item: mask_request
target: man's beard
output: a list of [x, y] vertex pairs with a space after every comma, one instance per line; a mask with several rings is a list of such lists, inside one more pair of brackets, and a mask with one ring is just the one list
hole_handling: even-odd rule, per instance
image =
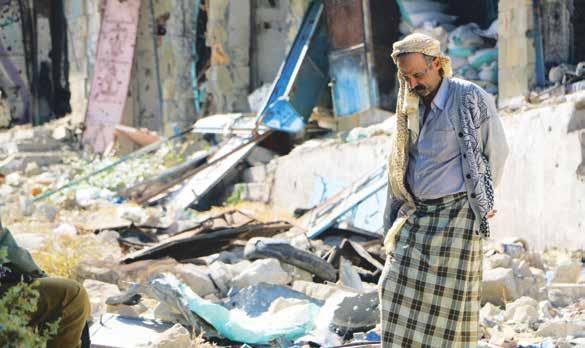
[[409, 91], [419, 96], [420, 97], [425, 97], [430, 94], [430, 91], [425, 87], [421, 85], [419, 85]]

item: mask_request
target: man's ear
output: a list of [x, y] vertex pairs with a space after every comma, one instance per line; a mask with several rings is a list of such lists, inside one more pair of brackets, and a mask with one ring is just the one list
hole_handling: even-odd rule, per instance
[[441, 66], [441, 62], [439, 58], [438, 57], [434, 57], [433, 62], [432, 61], [434, 68], [439, 69]]

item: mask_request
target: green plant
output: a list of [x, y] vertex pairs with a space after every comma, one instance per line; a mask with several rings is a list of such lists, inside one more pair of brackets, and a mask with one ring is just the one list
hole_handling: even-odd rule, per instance
[[[48, 324], [41, 328], [34, 328], [29, 325], [29, 317], [36, 311], [39, 295], [38, 291], [34, 289], [36, 282], [29, 284], [22, 282], [7, 289], [0, 298], [0, 347], [46, 347], [47, 341], [56, 334], [58, 328], [59, 320]], [[0, 268], [2, 273], [7, 269], [3, 266], [6, 262], [6, 249], [0, 249]]]
[[241, 186], [237, 186], [237, 187], [230, 195], [227, 199], [226, 202], [226, 204], [230, 206], [235, 205], [241, 202], [242, 201], [241, 197], [243, 192], [243, 188]]

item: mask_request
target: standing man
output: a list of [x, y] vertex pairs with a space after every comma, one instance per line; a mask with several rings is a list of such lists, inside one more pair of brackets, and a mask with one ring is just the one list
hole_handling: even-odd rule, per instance
[[388, 200], [384, 216], [385, 228], [385, 248], [389, 254], [380, 281], [382, 347], [475, 347], [478, 342], [480, 298], [482, 275], [482, 238], [490, 235], [487, 220], [497, 212], [494, 208], [493, 185], [499, 181], [508, 151], [505, 135], [492, 97], [475, 84], [452, 77], [450, 58], [441, 53], [439, 41], [422, 34], [412, 34], [393, 44], [392, 60], [397, 64], [400, 88], [396, 113], [397, 126], [389, 164]]

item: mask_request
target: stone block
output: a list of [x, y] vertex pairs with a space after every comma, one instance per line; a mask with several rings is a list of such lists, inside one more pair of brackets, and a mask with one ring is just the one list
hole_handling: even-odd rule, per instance
[[489, 302], [498, 305], [502, 305], [519, 297], [518, 291], [513, 271], [512, 269], [502, 268], [494, 268], [483, 273], [482, 295], [481, 293], [482, 302]]
[[152, 348], [189, 348], [193, 346], [191, 340], [190, 334], [188, 330], [180, 324], [175, 324], [173, 327], [165, 331], [161, 334], [152, 342], [150, 342], [149, 347]]
[[248, 201], [267, 202], [270, 200], [270, 189], [271, 185], [268, 183], [241, 183], [235, 184], [233, 190], [239, 194], [239, 199], [244, 201]]
[[107, 308], [106, 301], [109, 297], [121, 294], [117, 285], [116, 285], [88, 279], [83, 282], [83, 286], [86, 290], [88, 294], [92, 310], [91, 313], [94, 318], [98, 317], [102, 314], [106, 313]]
[[581, 274], [582, 264], [576, 260], [565, 259], [561, 260], [553, 271], [550, 283], [577, 283]]
[[215, 287], [210, 277], [206, 271], [200, 267], [196, 266], [192, 264], [179, 264], [173, 273], [182, 281], [186, 284], [197, 294], [202, 297], [204, 297], [208, 295], [216, 292]]
[[267, 168], [264, 164], [259, 166], [256, 166], [245, 169], [242, 173], [242, 178], [245, 183], [261, 183], [266, 182], [268, 177], [267, 172]]
[[239, 288], [244, 288], [248, 286], [263, 283], [279, 285], [286, 285], [291, 281], [291, 277], [287, 272], [282, 269], [278, 260], [274, 259], [262, 259], [253, 262], [249, 268], [235, 277], [232, 281], [233, 286]]
[[563, 307], [578, 301], [579, 300], [585, 298], [585, 284], [570, 284], [554, 283], [547, 286], [548, 294], [548, 299], [554, 306], [559, 307]]

